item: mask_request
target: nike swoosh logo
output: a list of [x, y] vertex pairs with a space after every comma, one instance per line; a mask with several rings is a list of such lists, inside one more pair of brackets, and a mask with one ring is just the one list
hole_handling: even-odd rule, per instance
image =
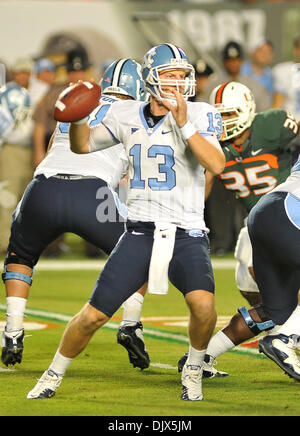
[[252, 155], [256, 155], [260, 153], [263, 149], [260, 149], [256, 151], [252, 151], [251, 153]]
[[168, 131], [162, 131], [162, 134], [167, 134], [172, 132], [172, 130]]
[[144, 233], [136, 232], [133, 230], [132, 233], [134, 235], [144, 235]]

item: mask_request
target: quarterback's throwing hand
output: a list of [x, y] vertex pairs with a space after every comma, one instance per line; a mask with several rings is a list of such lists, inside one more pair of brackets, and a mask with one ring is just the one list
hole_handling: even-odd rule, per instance
[[181, 127], [187, 122], [187, 105], [185, 100], [182, 95], [182, 94], [175, 90], [174, 91], [174, 96], [176, 99], [177, 105], [175, 106], [169, 101], [165, 99], [163, 101], [162, 99], [162, 104], [169, 110], [171, 111], [174, 118], [178, 126]]

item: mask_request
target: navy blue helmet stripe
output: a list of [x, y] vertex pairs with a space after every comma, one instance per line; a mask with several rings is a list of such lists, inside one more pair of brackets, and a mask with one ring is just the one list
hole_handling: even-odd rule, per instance
[[181, 50], [176, 46], [172, 44], [166, 44], [170, 49], [172, 52], [175, 59], [181, 58], [180, 59], [184, 58], [183, 57], [183, 53], [182, 50]]

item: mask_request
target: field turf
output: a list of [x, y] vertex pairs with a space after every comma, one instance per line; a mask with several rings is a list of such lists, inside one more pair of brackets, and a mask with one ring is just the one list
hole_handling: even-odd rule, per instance
[[[126, 351], [116, 343], [116, 330], [123, 311], [118, 311], [106, 327], [98, 331], [84, 352], [72, 362], [62, 384], [54, 398], [40, 401], [27, 400], [26, 396], [52, 360], [68, 319], [79, 310], [88, 299], [98, 274], [97, 270], [75, 270], [45, 271], [37, 269], [34, 274], [34, 280], [29, 301], [26, 322], [40, 323], [48, 327], [40, 330], [27, 330], [22, 364], [17, 366], [11, 371], [4, 371], [5, 367], [0, 363], [0, 416], [87, 416], [114, 417], [173, 417], [226, 416], [298, 416], [300, 412], [300, 384], [287, 377], [272, 361], [257, 353], [257, 348], [241, 347], [218, 358], [218, 367], [229, 373], [230, 377], [203, 381], [204, 401], [192, 403], [180, 401], [181, 384], [176, 362], [187, 349], [186, 324], [188, 313], [182, 295], [171, 286], [168, 296], [146, 295], [143, 311], [144, 335], [152, 365], [144, 371], [132, 367], [129, 363]], [[219, 318], [217, 330], [227, 318], [235, 313], [237, 308], [246, 303], [236, 289], [233, 269], [215, 269], [217, 311]], [[0, 309], [0, 322], [5, 320], [5, 305], [4, 286], [1, 284]]]

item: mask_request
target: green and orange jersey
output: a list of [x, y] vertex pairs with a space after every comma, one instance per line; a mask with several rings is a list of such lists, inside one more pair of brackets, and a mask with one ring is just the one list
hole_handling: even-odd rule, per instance
[[242, 146], [239, 148], [229, 141], [223, 143], [223, 150], [226, 157], [226, 165], [224, 171], [219, 177], [222, 181], [226, 189], [234, 191], [236, 196], [243, 204], [248, 212], [256, 204], [260, 197], [270, 191], [281, 182], [285, 181], [290, 173], [292, 163], [289, 148], [290, 143], [296, 136], [299, 128], [294, 116], [281, 109], [271, 109], [256, 115], [250, 128], [250, 134]]

